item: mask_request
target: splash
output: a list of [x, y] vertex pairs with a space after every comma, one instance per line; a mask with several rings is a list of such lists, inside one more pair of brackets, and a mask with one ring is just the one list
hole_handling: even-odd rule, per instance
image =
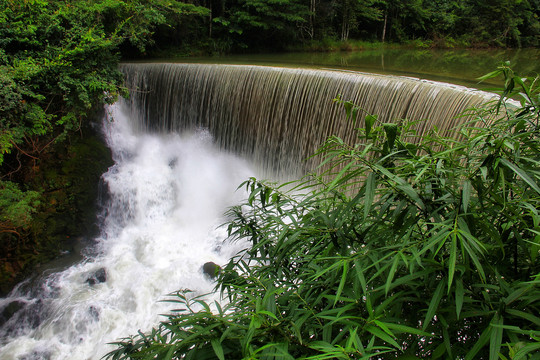
[[140, 330], [147, 331], [160, 320], [160, 315], [169, 312], [170, 304], [160, 302], [167, 294], [182, 289], [191, 289], [197, 294], [209, 293], [214, 285], [202, 274], [201, 267], [206, 262], [224, 263], [240, 249], [232, 245], [224, 245], [225, 229], [219, 228], [225, 209], [240, 200], [236, 187], [253, 173], [246, 162], [217, 148], [207, 130], [196, 130], [181, 134], [145, 134], [133, 130], [123, 105], [117, 104], [108, 109], [104, 130], [116, 164], [103, 177], [109, 193], [103, 229], [92, 255], [79, 264], [49, 276], [28, 289], [22, 284], [0, 303], [0, 310], [8, 305], [21, 307], [1, 329], [2, 344], [0, 359], [98, 359], [114, 348], [107, 344]]

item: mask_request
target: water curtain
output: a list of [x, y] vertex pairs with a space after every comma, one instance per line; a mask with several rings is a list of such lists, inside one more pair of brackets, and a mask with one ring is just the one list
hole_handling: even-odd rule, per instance
[[[339, 93], [343, 99], [352, 101], [384, 122], [395, 122], [401, 119], [422, 120], [416, 127], [419, 136], [435, 125], [443, 135], [463, 121], [459, 115], [469, 108], [481, 105], [492, 98], [492, 94], [457, 86], [412, 78], [333, 70], [322, 70], [235, 65], [176, 64], [153, 63], [149, 64], [124, 64], [121, 69], [126, 74], [128, 86], [132, 93], [129, 103], [132, 115], [140, 131], [179, 132], [199, 128], [207, 128], [221, 148], [249, 157], [268, 173], [295, 175], [313, 167], [312, 163], [304, 161], [331, 135], [336, 135], [348, 142], [355, 142], [354, 123], [345, 119], [343, 108], [332, 102]], [[362, 118], [356, 126], [363, 126]]]

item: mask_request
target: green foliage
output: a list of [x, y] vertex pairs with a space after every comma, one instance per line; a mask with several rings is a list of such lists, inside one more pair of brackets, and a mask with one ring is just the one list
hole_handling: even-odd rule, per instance
[[171, 299], [181, 307], [149, 335], [142, 334], [117, 342], [118, 348], [107, 356], [112, 359], [163, 358], [207, 359], [344, 359], [397, 358], [537, 359], [540, 346], [540, 213], [540, 140], [540, 79], [519, 78], [505, 65], [485, 77], [504, 75], [507, 79], [504, 96], [523, 95], [521, 106], [509, 105], [502, 100], [485, 109], [471, 110], [475, 120], [461, 126], [452, 139], [439, 136], [436, 129], [423, 138], [417, 138], [411, 122], [383, 124], [350, 102], [336, 99], [345, 109], [348, 120], [360, 123], [357, 144], [348, 144], [336, 137], [330, 137], [317, 154], [323, 156], [319, 174], [279, 186], [252, 179], [242, 183], [249, 195], [245, 203], [230, 209], [228, 228], [231, 238], [248, 240], [251, 245], [222, 268], [217, 286], [228, 303], [223, 308], [216, 302], [211, 306], [199, 298], [190, 300], [187, 293], [180, 293]]
[[[33, 216], [46, 218], [56, 209], [67, 207], [68, 200], [50, 209], [41, 208], [42, 214], [36, 214], [36, 204], [47, 204], [38, 194], [57, 192], [73, 184], [40, 184], [34, 181], [39, 175], [40, 165], [47, 164], [48, 152], [56, 151], [56, 159], [63, 159], [59, 154], [65, 146], [58, 146], [77, 130], [82, 131], [88, 116], [105, 103], [112, 103], [118, 96], [128, 94], [123, 85], [123, 76], [117, 69], [121, 50], [137, 48], [141, 52], [152, 46], [154, 33], [159, 26], [174, 26], [187, 16], [208, 14], [206, 9], [178, 1], [164, 0], [139, 1], [135, 0], [79, 0], [61, 1], [39, 0], [0, 0], [0, 206], [0, 275], [3, 292], [5, 284], [4, 270], [11, 276], [40, 251], [41, 244], [52, 243], [51, 231], [60, 227], [51, 225], [39, 230], [28, 228]], [[56, 253], [59, 246], [53, 246]]]
[[234, 2], [220, 12], [216, 11], [212, 20], [215, 26], [214, 33], [219, 36], [230, 37], [234, 39], [239, 47], [262, 48], [269, 48], [278, 49], [295, 40], [299, 40], [297, 34], [298, 30], [306, 20], [309, 14], [308, 7], [298, 0], [240, 0]]
[[[23, 145], [31, 138], [77, 129], [91, 108], [104, 102], [110, 103], [126, 92], [122, 87], [122, 75], [116, 68], [119, 58], [119, 47], [126, 42], [142, 51], [153, 41], [152, 36], [157, 26], [177, 21], [177, 17], [188, 14], [205, 14], [207, 10], [177, 1], [154, 0], [150, 2], [109, 0], [96, 1], [76, 0], [66, 2], [46, 1], [27, 1], [17, 2], [1, 0], [0, 21], [0, 83], [2, 87], [0, 94], [0, 155], [10, 152], [15, 145]], [[42, 149], [27, 149], [35, 153]]]
[[32, 191], [21, 191], [17, 185], [17, 184], [7, 181], [0, 181], [0, 219], [4, 219], [0, 224], [0, 232], [11, 230], [7, 224], [9, 224], [13, 227], [28, 228], [32, 217], [32, 213], [35, 212], [35, 208], [39, 203], [39, 193]]

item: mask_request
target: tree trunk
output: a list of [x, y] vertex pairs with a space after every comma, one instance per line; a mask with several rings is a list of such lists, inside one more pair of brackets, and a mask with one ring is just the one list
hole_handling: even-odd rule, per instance
[[385, 41], [386, 34], [387, 20], [387, 10], [385, 10], [384, 17], [384, 22], [382, 34], [382, 43], [386, 42]]
[[212, 38], [212, 27], [213, 19], [212, 6], [212, 2], [210, 2], [209, 5], [210, 14], [209, 15], [209, 38]]
[[314, 37], [314, 28], [316, 12], [316, 0], [311, 0], [310, 3], [310, 15], [309, 20], [310, 18], [310, 24], [309, 35], [312, 41]]
[[347, 0], [343, 0], [343, 10], [342, 27], [341, 40], [344, 41], [348, 40], [350, 26], [349, 21], [349, 5]]

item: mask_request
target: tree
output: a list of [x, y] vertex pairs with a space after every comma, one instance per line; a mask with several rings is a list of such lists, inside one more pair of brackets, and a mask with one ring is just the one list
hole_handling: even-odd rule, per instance
[[351, 29], [358, 27], [359, 22], [360, 23], [371, 21], [377, 21], [381, 20], [382, 11], [376, 6], [381, 2], [376, 0], [341, 0], [341, 13], [342, 17], [341, 28], [341, 40], [345, 41], [348, 40]]
[[537, 1], [531, 2], [527, 0], [498, 0], [494, 1], [476, 0], [468, 0], [464, 18], [468, 33], [473, 33], [475, 37], [487, 42], [491, 45], [500, 46], [521, 46], [522, 31], [530, 35], [535, 34], [527, 41], [533, 41], [533, 44], [538, 43], [539, 29], [539, 23], [538, 12], [540, 8]]
[[[153, 35], [159, 25], [175, 25], [183, 16], [205, 14], [207, 10], [178, 1], [161, 0], [139, 1], [102, 0], [98, 1], [82, 0], [60, 1], [38, 0], [0, 0], [0, 202], [2, 206], [0, 213], [0, 260], [3, 265], [8, 255], [13, 256], [12, 248], [21, 249], [20, 244], [47, 244], [46, 234], [34, 235], [33, 240], [27, 230], [40, 204], [45, 207], [45, 202], [40, 200], [45, 184], [30, 189], [31, 180], [38, 172], [40, 162], [52, 149], [82, 127], [88, 116], [105, 103], [112, 103], [119, 96], [127, 93], [123, 86], [123, 75], [116, 69], [120, 58], [120, 49], [135, 48], [142, 52], [153, 43]], [[21, 258], [32, 258], [38, 251], [30, 246], [29, 254], [19, 254]], [[3, 281], [4, 269], [8, 266], [1, 266], [0, 277]]]
[[219, 24], [222, 28], [222, 33], [228, 34], [225, 36], [235, 36], [243, 47], [259, 48], [263, 47], [279, 48], [291, 43], [298, 38], [297, 33], [301, 26], [306, 23], [309, 16], [309, 8], [298, 0], [238, 0], [238, 2], [230, 4], [226, 10], [224, 15], [213, 19], [215, 23]]

